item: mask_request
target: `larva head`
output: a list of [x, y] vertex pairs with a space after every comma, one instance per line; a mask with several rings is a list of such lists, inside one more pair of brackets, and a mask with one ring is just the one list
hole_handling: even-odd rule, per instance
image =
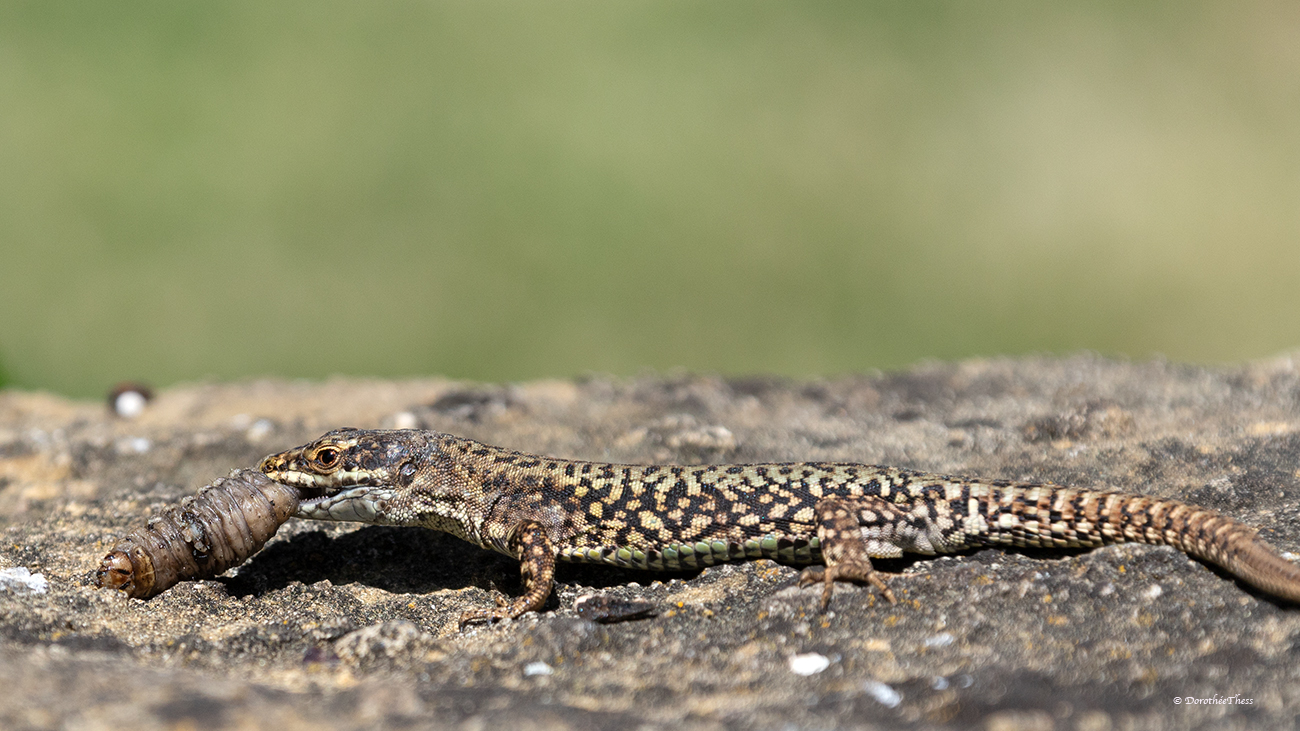
[[152, 562], [147, 552], [131, 541], [119, 545], [102, 559], [95, 576], [97, 586], [101, 588], [117, 589], [134, 598], [147, 598], [155, 594], [155, 574]]
[[327, 495], [352, 487], [361, 486], [394, 488], [407, 486], [418, 470], [420, 456], [426, 452], [422, 433], [414, 431], [381, 431], [345, 428], [332, 431], [306, 445], [266, 457], [260, 464], [261, 471], [276, 482], [301, 488], [309, 491], [318, 490]]

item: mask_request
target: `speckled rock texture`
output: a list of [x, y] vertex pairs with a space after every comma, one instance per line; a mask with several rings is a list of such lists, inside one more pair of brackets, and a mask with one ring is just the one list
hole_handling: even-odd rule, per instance
[[[92, 572], [116, 539], [211, 480], [336, 427], [424, 427], [543, 454], [610, 461], [724, 462], [838, 460], [1154, 494], [1205, 504], [1256, 526], [1281, 551], [1300, 554], [1300, 366], [1292, 356], [1222, 369], [1077, 357], [924, 364], [908, 371], [811, 381], [678, 375], [494, 385], [446, 381], [265, 381], [180, 387], [163, 391], [137, 419], [116, 419], [103, 405], [9, 390], [0, 397], [0, 729], [600, 729], [969, 728], [1004, 729], [1293, 728], [1300, 709], [1300, 607], [1279, 603], [1170, 548], [1119, 545], [1092, 551], [1011, 553], [998, 550], [880, 562], [901, 602], [891, 606], [865, 587], [839, 586], [829, 612], [817, 611], [820, 588], [796, 588], [797, 569], [762, 560], [676, 575], [562, 565], [546, 611], [492, 626], [457, 630], [458, 614], [520, 590], [517, 563], [432, 531], [291, 520], [254, 559], [218, 580], [184, 583], [147, 602], [91, 586]], [[648, 616], [607, 624], [591, 619], [650, 604]]]

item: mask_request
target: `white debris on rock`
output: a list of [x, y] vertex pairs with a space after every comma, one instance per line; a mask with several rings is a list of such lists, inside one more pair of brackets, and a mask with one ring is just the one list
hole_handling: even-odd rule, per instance
[[955, 638], [951, 633], [943, 632], [926, 639], [923, 644], [927, 647], [944, 647], [953, 644]]
[[901, 695], [890, 686], [884, 683], [877, 681], [870, 680], [863, 683], [863, 687], [864, 691], [878, 702], [889, 708], [894, 708], [901, 704]]
[[127, 437], [116, 441], [115, 448], [118, 454], [126, 455], [131, 454], [143, 454], [148, 452], [153, 447], [150, 439], [143, 437]]
[[830, 659], [823, 655], [816, 653], [805, 653], [790, 656], [788, 660], [789, 668], [793, 673], [803, 676], [810, 676], [826, 670], [830, 664]]
[[33, 574], [25, 567], [17, 567], [0, 570], [0, 590], [11, 591], [18, 593], [31, 593], [42, 594], [47, 592], [49, 584], [45, 577], [40, 573]]
[[554, 674], [554, 669], [547, 663], [541, 661], [529, 662], [523, 667], [523, 676], [549, 676]]

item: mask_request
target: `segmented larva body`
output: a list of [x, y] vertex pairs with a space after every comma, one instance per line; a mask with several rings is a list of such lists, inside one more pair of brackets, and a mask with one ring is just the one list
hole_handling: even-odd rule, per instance
[[300, 498], [299, 489], [271, 481], [259, 471], [245, 469], [232, 472], [229, 477], [221, 478], [149, 520], [146, 526], [129, 534], [102, 560], [95, 577], [99, 587], [118, 589], [135, 598], [150, 598], [181, 581], [212, 578], [242, 563], [259, 550], [297, 510]]

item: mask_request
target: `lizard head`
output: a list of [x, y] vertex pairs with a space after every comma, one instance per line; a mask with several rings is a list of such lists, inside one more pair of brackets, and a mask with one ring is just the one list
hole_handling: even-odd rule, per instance
[[301, 517], [329, 520], [352, 520], [366, 522], [382, 522], [389, 500], [400, 490], [410, 484], [421, 468], [421, 458], [428, 453], [423, 432], [412, 431], [381, 431], [345, 428], [334, 430], [307, 444], [263, 459], [259, 467], [271, 480], [301, 489], [302, 497], [297, 514]]
[[444, 531], [478, 543], [481, 527], [496, 493], [477, 485], [462, 462], [445, 457], [444, 448], [448, 440], [463, 446], [470, 442], [446, 435], [421, 430], [362, 430], [348, 428], [334, 430], [306, 445], [264, 458], [259, 469], [274, 481], [296, 487], [302, 492], [296, 517], [319, 520], [352, 521], [391, 525], [417, 525]]
[[398, 486], [401, 482], [410, 440], [401, 438], [401, 432], [384, 432], [342, 428], [329, 432], [311, 443], [264, 458], [259, 466], [262, 472], [277, 482], [306, 489], [333, 492], [352, 486]]

